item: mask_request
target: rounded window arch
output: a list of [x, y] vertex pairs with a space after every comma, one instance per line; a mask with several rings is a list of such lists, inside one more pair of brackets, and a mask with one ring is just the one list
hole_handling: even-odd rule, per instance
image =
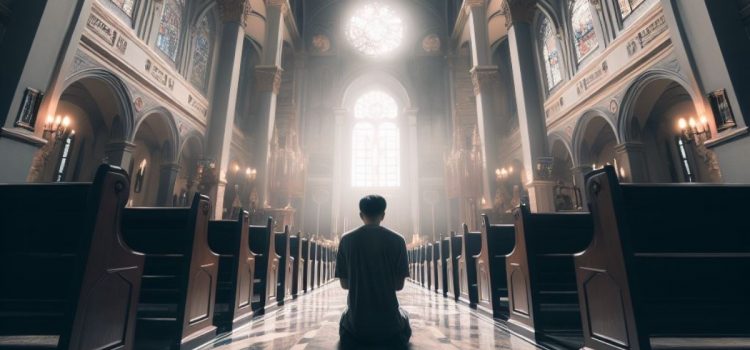
[[117, 7], [128, 17], [132, 19], [134, 14], [136, 1], [134, 0], [109, 0]]
[[163, 7], [156, 39], [156, 47], [169, 58], [173, 61], [177, 61], [177, 56], [181, 35], [182, 27], [182, 23], [185, 6], [184, 0], [165, 0]]
[[542, 62], [543, 60], [547, 91], [551, 90], [559, 84], [562, 80], [562, 55], [560, 49], [559, 42], [556, 29], [553, 22], [546, 15], [542, 15], [539, 23], [538, 42]]
[[394, 98], [389, 94], [381, 90], [372, 90], [361, 95], [356, 101], [354, 107], [354, 120], [352, 132], [352, 148], [351, 179], [353, 187], [400, 187], [400, 131], [397, 123], [398, 113], [398, 106]]
[[619, 9], [621, 19], [623, 20], [630, 16], [631, 13], [642, 4], [646, 1], [644, 0], [617, 0], [617, 4]]
[[596, 50], [599, 46], [596, 32], [594, 24], [594, 19], [589, 0], [573, 0], [569, 2], [571, 31], [574, 49], [578, 63], [584, 60], [590, 54]]

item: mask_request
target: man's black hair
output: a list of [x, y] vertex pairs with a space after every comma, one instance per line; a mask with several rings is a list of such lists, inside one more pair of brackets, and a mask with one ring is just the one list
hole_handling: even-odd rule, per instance
[[360, 200], [359, 204], [360, 212], [364, 215], [369, 218], [375, 218], [385, 213], [386, 206], [387, 206], [385, 198], [379, 195], [367, 195]]

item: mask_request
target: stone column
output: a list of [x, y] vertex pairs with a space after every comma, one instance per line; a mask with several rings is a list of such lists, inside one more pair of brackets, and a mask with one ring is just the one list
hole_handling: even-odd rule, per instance
[[258, 170], [258, 176], [257, 183], [259, 187], [259, 204], [264, 208], [270, 207], [269, 199], [269, 170], [268, 163], [270, 159], [270, 144], [272, 140], [275, 123], [277, 100], [281, 83], [282, 66], [281, 59], [285, 24], [284, 17], [288, 9], [286, 1], [274, 0], [267, 2], [267, 23], [266, 39], [261, 60], [261, 65], [256, 66], [256, 91], [260, 96], [260, 114], [259, 123], [256, 127], [256, 143], [254, 151], [255, 165]]
[[465, 9], [468, 15], [468, 26], [470, 37], [472, 60], [471, 76], [474, 87], [474, 93], [476, 97], [477, 113], [477, 126], [481, 143], [482, 163], [482, 189], [483, 209], [491, 206], [494, 181], [493, 182], [494, 170], [497, 166], [497, 149], [495, 141], [497, 136], [493, 122], [496, 118], [493, 109], [493, 94], [492, 83], [497, 77], [497, 67], [491, 65], [485, 1], [465, 1]]
[[[73, 62], [80, 38], [89, 16], [93, 0], [72, 1], [17, 1], [10, 16], [15, 20], [8, 22], [0, 46], [3, 54], [0, 58], [0, 62], [3, 72], [0, 82], [0, 151], [0, 163], [14, 165], [0, 169], [0, 182], [22, 182], [26, 180], [36, 152], [46, 143], [41, 137], [42, 133], [41, 126], [49, 115], [55, 113], [67, 70]], [[38, 90], [45, 95], [38, 110], [31, 108], [23, 108], [22, 101], [27, 88]], [[29, 125], [25, 128], [16, 125], [16, 119], [20, 112], [36, 118], [35, 125]]]
[[[344, 180], [346, 177], [344, 171], [344, 160], [339, 156], [334, 155], [333, 159], [332, 190], [332, 223], [331, 228], [333, 232], [339, 233], [343, 232], [344, 227], [341, 221], [341, 203], [343, 194]], [[334, 118], [334, 146], [338, 148], [343, 147], [345, 142], [346, 123], [348, 112], [345, 108], [336, 108], [333, 110]]]
[[244, 26], [244, 17], [246, 6], [246, 0], [217, 0], [219, 6], [222, 22], [221, 36], [218, 47], [219, 52], [216, 72], [214, 79], [214, 88], [211, 100], [211, 106], [207, 140], [207, 157], [215, 162], [218, 177], [218, 181], [209, 194], [214, 204], [214, 218], [221, 218], [223, 213], [224, 193], [226, 185], [226, 173], [229, 167], [229, 157], [234, 124], [236, 102], [238, 90], [240, 70], [245, 33]]
[[526, 187], [529, 193], [531, 211], [538, 212], [554, 212], [554, 198], [553, 194], [554, 182], [541, 177], [535, 170], [540, 158], [547, 157], [549, 153], [545, 114], [543, 108], [543, 102], [540, 97], [540, 80], [534, 56], [536, 42], [532, 23], [536, 8], [536, 0], [506, 0], [504, 4], [510, 50], [516, 101], [518, 111], [524, 169], [527, 181]]
[[118, 166], [122, 168], [130, 173], [130, 167], [136, 145], [133, 143], [126, 141], [115, 141], [106, 145], [105, 150], [105, 160], [107, 164]]
[[617, 172], [623, 182], [642, 183], [649, 182], [650, 178], [648, 168], [647, 158], [643, 144], [636, 142], [626, 142], [615, 146], [615, 158], [617, 162]]
[[172, 198], [173, 196], [175, 183], [179, 174], [180, 165], [177, 163], [162, 164], [160, 171], [159, 184], [157, 195], [157, 206], [165, 206], [167, 207], [172, 206]]
[[421, 232], [420, 208], [419, 167], [417, 120], [417, 114], [418, 110], [414, 108], [410, 108], [405, 111], [404, 116], [408, 124], [408, 150], [409, 154], [408, 184], [410, 191], [411, 212], [412, 234]]

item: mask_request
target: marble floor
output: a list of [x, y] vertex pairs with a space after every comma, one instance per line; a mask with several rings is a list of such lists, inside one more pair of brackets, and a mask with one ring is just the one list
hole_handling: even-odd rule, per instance
[[[254, 320], [249, 324], [200, 348], [202, 350], [288, 349], [293, 350], [303, 350], [336, 349], [338, 345], [338, 321], [346, 303], [346, 292], [340, 288], [336, 281], [308, 294], [304, 295], [282, 307]], [[407, 282], [405, 289], [398, 294], [400, 305], [409, 313], [413, 335], [411, 339], [410, 349], [426, 349], [430, 350], [449, 349], [497, 349], [532, 350], [536, 347], [516, 337], [510, 335], [503, 324], [479, 314], [474, 310]]]

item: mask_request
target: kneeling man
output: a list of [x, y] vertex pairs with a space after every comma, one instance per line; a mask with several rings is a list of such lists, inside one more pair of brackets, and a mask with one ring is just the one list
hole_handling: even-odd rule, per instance
[[385, 215], [386, 201], [382, 196], [370, 195], [361, 199], [359, 205], [361, 218], [365, 225], [343, 235], [340, 241], [336, 263], [335, 277], [339, 278], [342, 288], [348, 290], [347, 310], [343, 314], [340, 321], [340, 343], [343, 348], [350, 348], [358, 345], [371, 346], [386, 346], [390, 348], [406, 347], [411, 335], [411, 329], [405, 312], [399, 308], [396, 292], [403, 289], [405, 281], [409, 274], [407, 253], [404, 238], [399, 234], [380, 225]]

